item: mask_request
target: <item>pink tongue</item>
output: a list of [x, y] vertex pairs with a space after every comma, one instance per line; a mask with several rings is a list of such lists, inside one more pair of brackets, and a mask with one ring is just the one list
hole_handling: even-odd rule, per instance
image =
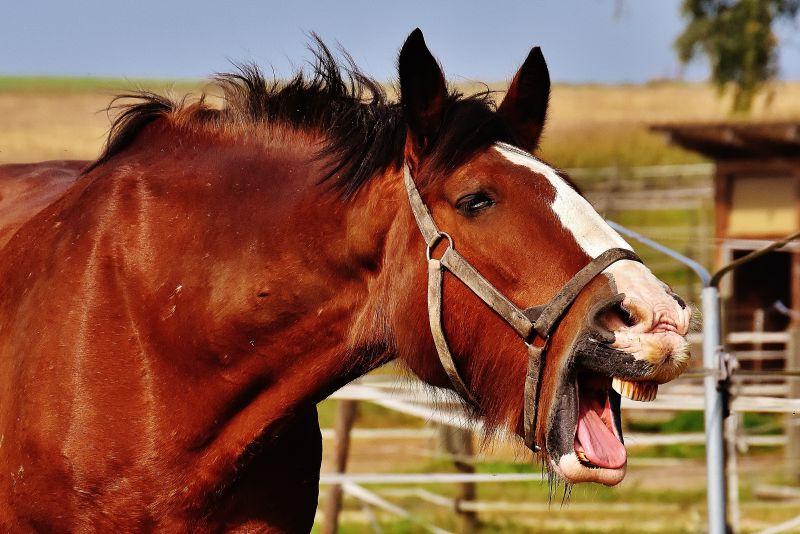
[[596, 400], [587, 400], [581, 399], [576, 436], [577, 440], [588, 460], [593, 464], [599, 467], [614, 469], [620, 468], [625, 465], [627, 457], [626, 449], [609, 427], [605, 424], [597, 412], [601, 412], [610, 421], [612, 417], [610, 406], [606, 405], [601, 407], [600, 403]]

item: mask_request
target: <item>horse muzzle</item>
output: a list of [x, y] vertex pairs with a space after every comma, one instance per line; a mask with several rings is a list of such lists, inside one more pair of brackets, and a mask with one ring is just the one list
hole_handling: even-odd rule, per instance
[[[685, 370], [689, 357], [684, 337], [686, 330], [665, 327], [657, 321], [646, 327], [630, 319], [622, 305], [630, 302], [621, 294], [594, 308], [588, 316], [585, 328], [574, 344], [568, 366], [562, 374], [557, 393], [550, 408], [557, 417], [546, 417], [552, 423], [547, 432], [547, 453], [552, 466], [569, 483], [590, 482], [612, 485], [619, 483], [626, 474], [627, 454], [624, 444], [621, 420], [621, 396], [640, 401], [650, 401], [655, 399], [659, 385], [674, 379]], [[610, 317], [622, 317], [623, 321], [608, 321]]]

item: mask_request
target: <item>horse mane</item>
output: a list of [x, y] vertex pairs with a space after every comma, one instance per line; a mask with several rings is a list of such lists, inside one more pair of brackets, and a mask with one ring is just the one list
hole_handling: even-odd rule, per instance
[[[342, 58], [338, 59], [318, 36], [312, 35], [314, 42], [309, 48], [314, 56], [309, 76], [301, 69], [287, 82], [281, 83], [275, 78], [268, 79], [255, 64], [236, 64], [236, 72], [217, 74], [211, 81], [221, 92], [223, 105], [217, 108], [207, 105], [205, 94], [189, 105], [185, 97], [178, 101], [147, 91], [117, 95], [108, 109], [118, 112], [111, 125], [105, 145], [99, 157], [84, 172], [91, 171], [125, 150], [145, 127], [162, 118], [174, 118], [173, 122], [190, 126], [200, 124], [220, 129], [233, 123], [255, 128], [266, 125], [285, 124], [298, 129], [317, 130], [323, 134], [324, 140], [316, 155], [330, 162], [320, 182], [329, 184], [345, 198], [352, 196], [372, 177], [391, 168], [398, 169], [403, 161], [406, 127], [399, 102], [390, 100], [381, 84], [361, 71], [347, 52], [340, 49]], [[479, 150], [497, 141], [511, 142], [511, 135], [497, 114], [492, 92], [487, 90], [466, 96], [454, 90], [449, 91], [441, 131], [425, 156], [434, 173], [449, 171], [464, 163]]]

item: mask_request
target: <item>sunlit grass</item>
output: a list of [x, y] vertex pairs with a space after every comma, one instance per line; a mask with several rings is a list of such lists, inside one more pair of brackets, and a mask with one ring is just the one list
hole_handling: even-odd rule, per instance
[[202, 86], [203, 82], [196, 80], [177, 80], [142, 78], [86, 77], [54, 76], [0, 76], [0, 93], [16, 92], [35, 93], [48, 93], [56, 95], [60, 93], [85, 92], [92, 93], [110, 91], [122, 91], [138, 89], [159, 90], [177, 89], [189, 91], [195, 90]]

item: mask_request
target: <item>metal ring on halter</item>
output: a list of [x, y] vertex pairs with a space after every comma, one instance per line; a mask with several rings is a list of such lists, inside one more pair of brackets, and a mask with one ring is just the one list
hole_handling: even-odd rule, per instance
[[429, 262], [432, 258], [432, 250], [440, 243], [443, 238], [448, 240], [448, 249], [454, 249], [454, 243], [452, 238], [447, 232], [439, 231], [437, 237], [426, 248], [426, 257]]

